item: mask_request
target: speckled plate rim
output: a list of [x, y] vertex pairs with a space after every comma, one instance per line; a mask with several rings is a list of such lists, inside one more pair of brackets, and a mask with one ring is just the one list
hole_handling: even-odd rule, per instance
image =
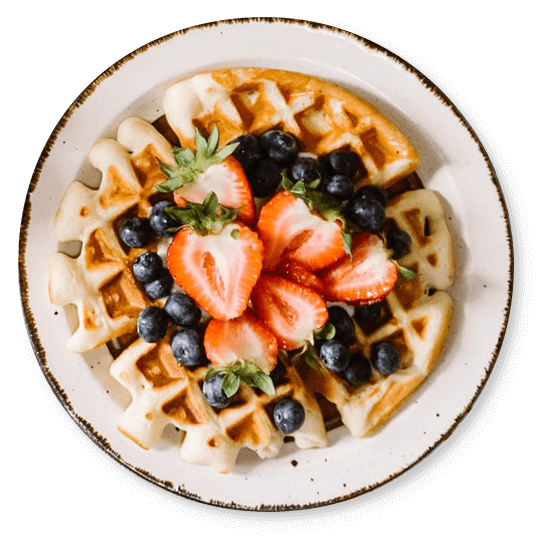
[[[285, 511], [324, 506], [353, 498], [379, 487], [410, 470], [436, 449], [458, 426], [477, 400], [495, 365], [506, 331], [513, 294], [513, 242], [504, 196], [492, 164], [473, 130], [450, 100], [426, 77], [399, 57], [362, 37], [325, 25], [282, 18], [250, 18], [213, 23], [185, 29], [151, 42], [117, 62], [90, 84], [65, 113], [48, 139], [31, 179], [23, 212], [19, 238], [18, 265], [21, 302], [30, 340], [45, 377], [65, 410], [91, 440], [117, 462], [148, 482], [182, 497], [204, 503], [240, 510]], [[437, 426], [425, 426], [427, 436], [421, 451], [417, 448], [367, 479], [371, 458], [368, 453], [374, 439], [352, 440], [340, 429], [330, 433], [331, 445], [325, 450], [290, 450], [281, 453], [280, 459], [252, 464], [232, 481], [248, 480], [257, 472], [261, 495], [246, 499], [238, 492], [208, 492], [180, 483], [154, 468], [134, 450], [119, 448], [94, 416], [81, 413], [74, 404], [73, 388], [61, 379], [59, 360], [53, 360], [51, 329], [52, 318], [52, 308], [42, 302], [46, 296], [45, 265], [32, 262], [31, 254], [38, 251], [36, 229], [52, 227], [52, 217], [36, 211], [35, 197], [47, 197], [56, 206], [66, 184], [75, 177], [76, 164], [65, 170], [48, 168], [51, 154], [76, 119], [76, 114], [102, 99], [109, 78], [121, 72], [132, 72], [150, 51], [196, 33], [197, 39], [224, 34], [241, 41], [236, 31], [242, 28], [244, 32], [266, 34], [271, 30], [305, 36], [313, 46], [301, 46], [298, 51], [268, 49], [267, 65], [276, 60], [278, 67], [315, 74], [328, 79], [334, 76], [350, 89], [371, 99], [401, 127], [414, 143], [421, 138], [431, 153], [421, 168], [421, 175], [429, 187], [440, 191], [446, 199], [454, 219], [454, 239], [459, 258], [458, 279], [452, 293], [457, 306], [448, 343], [435, 372], [414, 397], [414, 402], [382, 429], [403, 436], [403, 426], [412, 414], [417, 419], [415, 408], [429, 409], [441, 388], [457, 385], [446, 372], [455, 369], [463, 376], [455, 403], [448, 406]], [[410, 110], [408, 96], [357, 78], [351, 69], [341, 70], [326, 62], [318, 47], [334, 44], [331, 56], [349, 49], [370, 58], [378, 81], [386, 84], [389, 76], [418, 89], [444, 118], [437, 125], [442, 136], [455, 135], [459, 144], [457, 161], [445, 162], [445, 154], [440, 158], [437, 152], [446, 150], [415, 123], [415, 110]], [[482, 272], [469, 252], [483, 243], [469, 234], [470, 202], [454, 199], [454, 193], [447, 190], [447, 181], [472, 161], [486, 203], [494, 212], [499, 246], [492, 249], [499, 257], [495, 269]], [[365, 470], [358, 486], [345, 483], [332, 490], [323, 489], [315, 499], [303, 487], [303, 480], [316, 482], [309, 474], [320, 470], [317, 461], [327, 463], [335, 479], [348, 471], [344, 463], [349, 454], [353, 461], [365, 463]], [[455, 363], [478, 342], [463, 335], [471, 313], [487, 313], [489, 341], [476, 363], [461, 369]], [[298, 469], [287, 472], [300, 484], [282, 497], [265, 495], [271, 479], [299, 461], [308, 463], [304, 476], [294, 476]], [[88, 355], [85, 365], [81, 356], [68, 356], [68, 368], [100, 370], [106, 367], [106, 355]], [[56, 170], [69, 175], [61, 181], [57, 175], [58, 191], [44, 194], [46, 188], [52, 186]], [[157, 113], [157, 107], [130, 104], [125, 112], [144, 111]], [[220, 67], [218, 60], [206, 60], [200, 68], [184, 68], [185, 75], [206, 67]], [[104, 132], [110, 133], [122, 115], [115, 113], [108, 118]], [[252, 59], [247, 56], [232, 57], [222, 66], [233, 66]], [[264, 463], [280, 468], [269, 476], [262, 472]], [[211, 482], [214, 476], [195, 467], [185, 466], [193, 469]], [[91, 145], [96, 137], [83, 139], [84, 145]], [[477, 283], [471, 280], [473, 270], [479, 275]], [[488, 286], [488, 294], [480, 297]], [[484, 261], [486, 268], [494, 265]]]

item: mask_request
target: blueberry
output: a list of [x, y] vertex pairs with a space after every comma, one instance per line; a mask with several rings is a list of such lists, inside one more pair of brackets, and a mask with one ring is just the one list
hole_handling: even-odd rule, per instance
[[130, 247], [137, 248], [145, 247], [152, 239], [152, 231], [148, 218], [133, 217], [125, 220], [119, 227], [119, 236], [122, 241]]
[[263, 157], [271, 159], [275, 161], [281, 166], [285, 166], [291, 163], [297, 157], [298, 149], [297, 140], [291, 135], [280, 130], [270, 130], [261, 135], [258, 140], [260, 149]]
[[380, 302], [368, 305], [356, 307], [354, 313], [354, 318], [357, 323], [362, 327], [367, 327], [373, 325], [380, 315], [381, 308], [381, 304]]
[[323, 191], [339, 201], [343, 201], [349, 199], [352, 195], [354, 191], [354, 187], [351, 179], [343, 175], [339, 174], [328, 177], [323, 183], [322, 187]]
[[305, 410], [303, 406], [299, 401], [286, 397], [279, 401], [275, 406], [273, 412], [273, 420], [276, 427], [284, 433], [289, 434], [295, 432], [303, 425], [305, 418]]
[[370, 362], [364, 355], [357, 353], [351, 355], [348, 367], [339, 374], [345, 381], [354, 386], [359, 386], [370, 380], [372, 375], [372, 367]]
[[373, 367], [379, 372], [385, 375], [395, 372], [400, 367], [400, 357], [398, 352], [394, 345], [391, 342], [385, 341], [376, 344], [372, 346], [370, 356]]
[[241, 164], [245, 171], [246, 171], [255, 163], [259, 160], [261, 156], [257, 138], [249, 133], [238, 137], [227, 144], [238, 143], [238, 145], [232, 154]]
[[309, 156], [301, 156], [294, 160], [288, 169], [287, 174], [292, 182], [303, 181], [306, 185], [309, 184], [317, 179], [322, 179], [323, 173], [321, 166], [317, 159]]
[[347, 345], [354, 341], [355, 335], [355, 329], [354, 322], [345, 308], [337, 305], [328, 307], [328, 322], [332, 324], [335, 328], [335, 334], [334, 338], [339, 340]]
[[149, 220], [152, 228], [156, 234], [162, 237], [172, 237], [175, 233], [168, 230], [171, 228], [177, 228], [181, 224], [169, 215], [166, 209], [175, 205], [168, 201], [160, 201], [154, 205]]
[[143, 340], [151, 343], [163, 338], [167, 330], [168, 320], [167, 314], [159, 307], [152, 306], [154, 307], [147, 307], [142, 310], [137, 321], [137, 332], [139, 337]]
[[359, 189], [348, 201], [344, 209], [344, 214], [349, 221], [363, 231], [373, 233], [377, 232], [381, 227], [385, 220], [385, 209], [384, 205], [380, 200], [380, 196], [377, 191], [378, 187], [370, 186], [366, 186]]
[[333, 338], [333, 339], [324, 341], [321, 345], [319, 352], [319, 357], [327, 368], [335, 372], [339, 372], [345, 369], [349, 363], [350, 353], [346, 345], [340, 340]]
[[164, 306], [165, 311], [173, 323], [185, 327], [194, 327], [200, 321], [201, 315], [201, 311], [192, 298], [183, 292], [176, 292], [169, 295]]
[[268, 159], [264, 159], [259, 161], [248, 171], [247, 176], [254, 196], [259, 198], [271, 196], [276, 191], [280, 184], [282, 179], [281, 170], [280, 166], [272, 160]]
[[144, 284], [144, 290], [150, 299], [154, 300], [170, 295], [174, 281], [168, 269], [163, 268], [158, 276], [153, 280]]
[[325, 167], [330, 174], [340, 174], [352, 179], [356, 174], [360, 166], [360, 157], [356, 153], [346, 150], [340, 149], [342, 150], [336, 150], [328, 154], [325, 159]]
[[393, 250], [392, 258], [397, 260], [410, 251], [411, 239], [410, 235], [406, 232], [397, 228], [392, 228], [387, 232], [386, 236], [387, 248]]
[[144, 283], [154, 280], [160, 275], [163, 269], [163, 262], [160, 256], [156, 252], [148, 251], [139, 255], [134, 261], [132, 267], [133, 274], [138, 281]]
[[174, 335], [171, 342], [172, 353], [176, 360], [181, 364], [188, 367], [198, 367], [207, 363], [207, 359], [203, 344], [203, 338], [197, 330], [188, 326]]
[[226, 374], [216, 374], [207, 381], [204, 382], [202, 387], [203, 393], [208, 403], [215, 408], [225, 408], [230, 404], [231, 398], [226, 395], [222, 388], [222, 382]]

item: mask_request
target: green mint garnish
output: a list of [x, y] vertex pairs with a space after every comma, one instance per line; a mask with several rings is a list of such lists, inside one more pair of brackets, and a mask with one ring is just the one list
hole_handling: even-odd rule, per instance
[[214, 365], [209, 368], [204, 379], [207, 381], [216, 375], [220, 374], [224, 374], [224, 378], [222, 381], [222, 389], [228, 398], [232, 397], [238, 390], [241, 382], [254, 387], [258, 388], [269, 395], [273, 395], [275, 391], [273, 383], [269, 375], [257, 366], [251, 362], [245, 362], [240, 360], [226, 366]]
[[416, 278], [417, 275], [414, 271], [407, 268], [401, 265], [395, 261], [395, 263], [397, 267], [399, 272], [404, 278], [408, 280], [412, 280]]

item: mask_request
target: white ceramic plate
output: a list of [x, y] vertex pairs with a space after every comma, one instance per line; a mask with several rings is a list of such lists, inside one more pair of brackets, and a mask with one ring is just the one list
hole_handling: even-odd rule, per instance
[[[409, 64], [379, 46], [348, 32], [309, 22], [274, 19], [247, 19], [221, 22], [183, 30], [150, 43], [115, 64], [89, 86], [63, 116], [48, 141], [34, 173], [23, 214], [20, 251], [21, 296], [30, 337], [42, 370], [63, 406], [84, 431], [113, 458], [151, 482], [187, 498], [224, 507], [257, 510], [283, 510], [309, 508], [345, 500], [372, 490], [410, 468], [446, 439], [469, 410], [490, 375], [504, 337], [511, 302], [513, 279], [513, 253], [507, 209], [492, 164], [473, 130], [442, 92]], [[318, 450], [299, 450], [287, 444], [277, 459], [262, 461], [249, 452], [241, 454], [236, 471], [222, 476], [205, 467], [188, 465], [179, 459], [176, 430], [168, 430], [159, 447], [146, 453], [118, 432], [115, 426], [129, 396], [107, 373], [111, 359], [106, 347], [81, 355], [68, 354], [63, 347], [71, 331], [66, 317], [48, 301], [46, 257], [58, 249], [51, 232], [55, 213], [65, 186], [75, 177], [89, 184], [97, 178], [85, 159], [91, 145], [98, 137], [114, 134], [118, 122], [133, 114], [151, 121], [161, 115], [162, 92], [170, 82], [199, 71], [230, 66], [276, 67], [306, 73], [335, 82], [374, 104], [398, 126], [419, 150], [423, 162], [418, 173], [426, 187], [437, 190], [446, 202], [456, 252], [457, 278], [451, 293], [456, 307], [446, 346], [434, 373], [401, 411], [373, 438], [354, 440], [343, 427], [329, 433], [329, 447]]]

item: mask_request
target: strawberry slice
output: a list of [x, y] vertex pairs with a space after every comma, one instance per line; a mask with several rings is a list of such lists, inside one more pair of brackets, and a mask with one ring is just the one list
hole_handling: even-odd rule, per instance
[[320, 293], [322, 292], [322, 284], [317, 275], [312, 272], [299, 262], [291, 259], [287, 259], [280, 262], [276, 268], [275, 273], [289, 280], [307, 287]]
[[190, 203], [184, 208], [174, 208], [171, 216], [185, 226], [176, 233], [167, 250], [167, 266], [176, 284], [195, 300], [200, 307], [217, 319], [226, 320], [240, 316], [246, 309], [252, 290], [261, 272], [263, 256], [263, 246], [256, 233], [243, 224], [235, 220], [235, 212], [218, 204], [216, 195], [212, 192], [202, 204]]
[[278, 192], [262, 209], [257, 224], [257, 230], [265, 248], [265, 260], [263, 265], [265, 270], [270, 271], [274, 270], [281, 260], [291, 260], [299, 262], [311, 272], [328, 266], [345, 255], [345, 248], [342, 232], [342, 224], [338, 221], [324, 219], [320, 216], [313, 213], [305, 201], [286, 190]]
[[360, 302], [373, 303], [384, 299], [393, 288], [397, 280], [398, 274], [398, 267], [390, 258], [385, 249], [381, 238], [374, 234], [364, 233], [354, 236], [352, 250], [352, 258], [345, 257], [330, 267], [320, 272], [319, 277], [323, 286], [323, 295], [329, 301]]
[[195, 130], [196, 153], [187, 148], [173, 148], [172, 152], [179, 167], [173, 167], [160, 161], [160, 167], [168, 178], [165, 182], [158, 185], [158, 189], [163, 192], [173, 192], [174, 200], [180, 206], [184, 206], [188, 202], [202, 203], [209, 193], [214, 192], [223, 206], [237, 209], [237, 219], [248, 225], [252, 225], [255, 219], [255, 205], [250, 185], [242, 166], [231, 154], [235, 148], [236, 144], [227, 145], [217, 153], [219, 138], [218, 128], [214, 128], [208, 139], [204, 139], [198, 130]]
[[265, 372], [270, 372], [276, 366], [278, 348], [276, 339], [274, 335], [263, 322], [258, 319], [249, 307], [241, 316], [227, 321], [215, 319], [210, 320], [205, 331], [204, 344], [207, 356], [213, 364], [228, 365], [238, 361], [251, 362]]
[[263, 273], [256, 284], [251, 297], [252, 304], [258, 316], [276, 336], [279, 348], [289, 350], [300, 348], [309, 343], [312, 344], [314, 332], [324, 326], [328, 319], [328, 310], [322, 297], [316, 291], [276, 275]]

